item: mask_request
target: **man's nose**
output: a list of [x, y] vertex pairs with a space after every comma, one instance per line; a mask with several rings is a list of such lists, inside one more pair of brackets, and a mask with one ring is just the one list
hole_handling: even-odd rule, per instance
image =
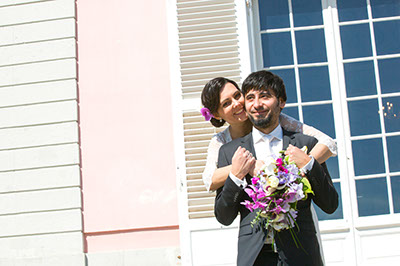
[[259, 107], [260, 109], [261, 104], [258, 97], [257, 96], [254, 100], [253, 104], [254, 108], [258, 109]]

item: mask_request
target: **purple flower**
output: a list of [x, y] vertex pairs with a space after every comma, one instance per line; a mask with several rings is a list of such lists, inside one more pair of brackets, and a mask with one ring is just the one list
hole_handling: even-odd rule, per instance
[[251, 211], [252, 211], [254, 210], [253, 205], [253, 203], [248, 200], [246, 200], [243, 202], [240, 203], [245, 206], [245, 207]]
[[200, 109], [200, 111], [203, 116], [207, 122], [208, 121], [212, 119], [210, 118], [214, 118], [213, 114], [212, 114], [208, 108], [204, 107]]

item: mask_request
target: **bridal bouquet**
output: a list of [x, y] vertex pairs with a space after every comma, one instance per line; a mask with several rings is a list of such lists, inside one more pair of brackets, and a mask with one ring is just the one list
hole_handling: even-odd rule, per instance
[[284, 151], [281, 151], [280, 157], [270, 157], [265, 164], [260, 170], [258, 174], [252, 178], [250, 188], [246, 188], [245, 191], [253, 201], [245, 200], [242, 204], [252, 212], [257, 211], [257, 215], [252, 222], [252, 226], [260, 222], [268, 230], [272, 229], [278, 231], [289, 229], [297, 246], [298, 239], [292, 228], [296, 226], [297, 208], [297, 201], [307, 199], [307, 193], [313, 193], [311, 186], [307, 178], [302, 176], [300, 171], [294, 162], [289, 162], [289, 157], [284, 155]]

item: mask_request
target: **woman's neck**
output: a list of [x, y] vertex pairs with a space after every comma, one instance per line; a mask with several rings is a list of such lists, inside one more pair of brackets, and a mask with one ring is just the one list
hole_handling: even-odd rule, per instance
[[251, 120], [246, 120], [246, 121], [241, 123], [230, 125], [230, 127], [229, 129], [232, 140], [238, 138], [242, 137], [248, 134], [252, 131], [252, 125], [250, 121]]

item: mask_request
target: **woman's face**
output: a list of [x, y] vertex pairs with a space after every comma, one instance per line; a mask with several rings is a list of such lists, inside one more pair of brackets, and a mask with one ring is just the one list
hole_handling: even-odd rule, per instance
[[247, 115], [244, 109], [244, 98], [239, 90], [231, 83], [227, 83], [223, 88], [220, 93], [220, 102], [218, 110], [217, 109], [216, 119], [221, 118], [230, 124], [241, 123], [248, 119]]

